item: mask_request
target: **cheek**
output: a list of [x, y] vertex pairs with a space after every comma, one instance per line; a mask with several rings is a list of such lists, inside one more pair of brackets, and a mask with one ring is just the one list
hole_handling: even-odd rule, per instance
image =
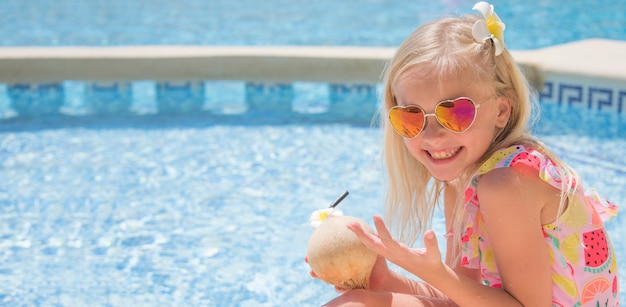
[[498, 124], [497, 117], [492, 110], [484, 110], [488, 112], [479, 113], [473, 124], [471, 129], [467, 132], [476, 133], [479, 131], [478, 133], [483, 135], [483, 137], [488, 136], [491, 134], [495, 133], [496, 129], [498, 128]]
[[412, 155], [414, 157], [419, 160], [419, 157], [422, 151], [421, 150], [421, 138], [419, 135], [418, 137], [409, 139], [405, 138], [403, 138], [403, 140], [405, 147]]
[[415, 142], [416, 138], [410, 138], [412, 139], [406, 138], [402, 138], [403, 142], [407, 149], [409, 149], [409, 150], [417, 145], [417, 142]]

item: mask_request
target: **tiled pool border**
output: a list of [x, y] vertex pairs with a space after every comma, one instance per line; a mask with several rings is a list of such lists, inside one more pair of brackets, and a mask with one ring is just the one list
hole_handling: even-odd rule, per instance
[[579, 107], [594, 110], [614, 112], [623, 115], [626, 111], [626, 78], [626, 41], [620, 41], [597, 39], [586, 40], [529, 51], [515, 51], [513, 54], [517, 61], [536, 69], [541, 80], [540, 97], [542, 102]]

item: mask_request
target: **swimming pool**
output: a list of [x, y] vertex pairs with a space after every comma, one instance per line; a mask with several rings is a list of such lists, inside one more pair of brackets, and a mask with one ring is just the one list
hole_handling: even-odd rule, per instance
[[[65, 114], [0, 120], [0, 271], [0, 301], [1, 305], [122, 306], [275, 306], [280, 305], [315, 306], [335, 296], [333, 289], [308, 277], [308, 267], [302, 260], [311, 231], [307, 221], [312, 210], [326, 206], [347, 188], [351, 195], [340, 204], [344, 212], [370, 220], [370, 216], [381, 212], [382, 177], [379, 158], [380, 132], [365, 119], [353, 119], [324, 113], [328, 108], [325, 85], [301, 83], [292, 109], [317, 115], [297, 118], [292, 111], [271, 113], [247, 109], [238, 83], [208, 83], [206, 90], [214, 94], [204, 104], [209, 112], [198, 114], [156, 114], [153, 90], [145, 89], [133, 100], [135, 112], [129, 114], [81, 115], [80, 85], [68, 84]], [[544, 105], [544, 121], [535, 128], [538, 134], [594, 187], [623, 207], [626, 203], [625, 116], [548, 103]], [[115, 4], [125, 8], [110, 37], [127, 37], [119, 44], [139, 43], [131, 38], [144, 37], [150, 32], [141, 26], [142, 34], [122, 31], [125, 16], [145, 6], [121, 1]], [[608, 225], [620, 259], [626, 257], [623, 241], [626, 236], [624, 213]], [[68, 37], [39, 27], [42, 44], [57, 36], [59, 42]], [[392, 2], [371, 2], [365, 8], [384, 6], [395, 12], [408, 10]], [[189, 7], [220, 6], [224, 12], [226, 4], [180, 1]], [[254, 15], [247, 15], [254, 28], [262, 19], [267, 6]], [[146, 12], [163, 6], [179, 13], [168, 1], [146, 7]], [[109, 12], [108, 2], [94, 1], [96, 7]], [[14, 1], [0, 5], [13, 10], [23, 2]], [[420, 15], [431, 16], [425, 8], [411, 4]], [[159, 28], [167, 33], [179, 23], [171, 22]], [[84, 42], [90, 27], [74, 35]], [[175, 35], [147, 35], [161, 38], [168, 44]], [[84, 3], [85, 8], [89, 16], [97, 9]], [[434, 4], [431, 12], [439, 12], [443, 4]], [[287, 7], [288, 1], [275, 1], [274, 5]], [[403, 17], [408, 29], [417, 25]], [[68, 2], [53, 2], [64, 10]], [[434, 226], [439, 235], [443, 233], [440, 223]], [[73, 30], [77, 26], [65, 25], [61, 30]], [[620, 261], [620, 270], [626, 272], [625, 261]], [[339, 4], [319, 3], [321, 8]], [[460, 3], [464, 9], [474, 2]], [[84, 23], [95, 19], [82, 16]], [[23, 22], [19, 18], [11, 17], [12, 22]], [[150, 87], [144, 82], [137, 87]]]
[[[1, 46], [55, 46], [88, 45], [92, 46], [155, 45], [311, 45], [398, 46], [417, 25], [442, 16], [468, 12], [476, 1], [471, 0], [415, 1], [390, 0], [336, 1], [275, 0], [259, 2], [251, 0], [215, 1], [185, 0], [174, 1], [160, 0], [96, 0], [83, 2], [71, 0], [37, 0], [33, 1], [5, 0], [0, 5], [0, 15], [5, 16], [0, 22], [0, 31], [6, 35], [0, 42]], [[515, 2], [497, 0], [492, 2], [498, 9], [499, 15], [507, 24], [507, 43], [510, 49], [531, 49], [589, 38], [625, 39], [626, 33], [626, 21], [621, 3], [609, 0], [582, 2], [554, 0]]]

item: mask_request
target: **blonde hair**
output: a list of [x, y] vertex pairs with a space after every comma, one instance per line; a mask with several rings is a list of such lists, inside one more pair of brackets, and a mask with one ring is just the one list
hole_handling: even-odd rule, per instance
[[457, 189], [457, 200], [451, 226], [453, 231], [456, 252], [467, 217], [464, 208], [464, 190], [469, 183], [470, 177], [484, 161], [499, 149], [518, 144], [526, 145], [542, 152], [560, 166], [564, 177], [563, 184], [560, 213], [563, 208], [572, 182], [577, 182], [575, 173], [570, 168], [530, 134], [530, 123], [533, 118], [533, 106], [538, 103], [533, 98], [527, 81], [507, 49], [499, 56], [494, 55], [495, 48], [491, 42], [477, 43], [472, 37], [472, 26], [479, 17], [474, 15], [468, 15], [463, 17], [449, 17], [425, 24], [412, 33], [399, 47], [385, 70], [384, 101], [380, 114], [383, 118], [381, 124], [384, 133], [383, 158], [387, 168], [388, 184], [385, 200], [387, 218], [393, 226], [394, 234], [404, 243], [411, 245], [429, 228], [435, 208], [442, 194], [444, 183], [433, 178], [425, 167], [416, 160], [407, 149], [401, 136], [396, 133], [388, 122], [387, 114], [390, 108], [397, 104], [394, 91], [394, 86], [402, 74], [410, 68], [412, 75], [422, 78], [436, 78], [440, 80], [464, 73], [473, 73], [472, 77], [480, 84], [492, 86], [496, 97], [505, 97], [509, 100], [511, 107], [510, 117], [505, 127], [499, 130], [490, 146], [479, 161], [463, 173], [454, 185]]

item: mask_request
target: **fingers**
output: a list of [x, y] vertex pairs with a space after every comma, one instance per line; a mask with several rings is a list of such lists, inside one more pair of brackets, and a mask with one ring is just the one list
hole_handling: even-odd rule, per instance
[[369, 232], [366, 232], [360, 224], [356, 222], [347, 224], [347, 228], [355, 233], [355, 234], [364, 245], [369, 249], [377, 254], [381, 254], [385, 249], [383, 244], [378, 236]]
[[[352, 223], [347, 224], [347, 228], [354, 232], [357, 236], [361, 238], [366, 237], [371, 235], [373, 234], [367, 233], [359, 223], [354, 222]], [[380, 236], [381, 232], [387, 236], [387, 237], [391, 238], [391, 236], [387, 230], [386, 226], [382, 220], [383, 219], [378, 216], [374, 216], [373, 218], [377, 232], [379, 233], [378, 236]]]
[[366, 234], [364, 230], [360, 224], [356, 222], [351, 222], [346, 225], [348, 229], [354, 232], [357, 236], [361, 238], [362, 237]]
[[402, 243], [401, 243], [394, 239], [385, 224], [383, 220], [380, 216], [375, 216], [373, 217], [378, 236], [383, 245], [387, 251], [396, 251], [399, 249], [406, 249], [406, 246]]
[[437, 247], [438, 247], [437, 242], [436, 236], [433, 230], [427, 230], [424, 234], [424, 243], [426, 248]]
[[433, 230], [429, 230], [424, 233], [424, 245], [426, 249], [427, 249], [429, 253], [434, 253], [438, 256], [440, 256], [440, 250], [439, 252], [438, 242], [434, 231]]
[[381, 216], [376, 215], [374, 216], [373, 217], [374, 223], [379, 237], [380, 237], [383, 242], [393, 242], [394, 240], [387, 228]]
[[[310, 273], [310, 276], [314, 278], [319, 279], [317, 275], [316, 275], [314, 271], [310, 270], [309, 275]], [[304, 259], [305, 262], [308, 263], [309, 263], [308, 258], [308, 256], [305, 256]]]
[[365, 231], [361, 225], [357, 223], [348, 224], [348, 228], [355, 233], [366, 247], [376, 253], [385, 257], [390, 256], [387, 254], [400, 246], [400, 243], [393, 239], [384, 222], [380, 216], [375, 215], [373, 218], [376, 230], [378, 234], [374, 234]]

